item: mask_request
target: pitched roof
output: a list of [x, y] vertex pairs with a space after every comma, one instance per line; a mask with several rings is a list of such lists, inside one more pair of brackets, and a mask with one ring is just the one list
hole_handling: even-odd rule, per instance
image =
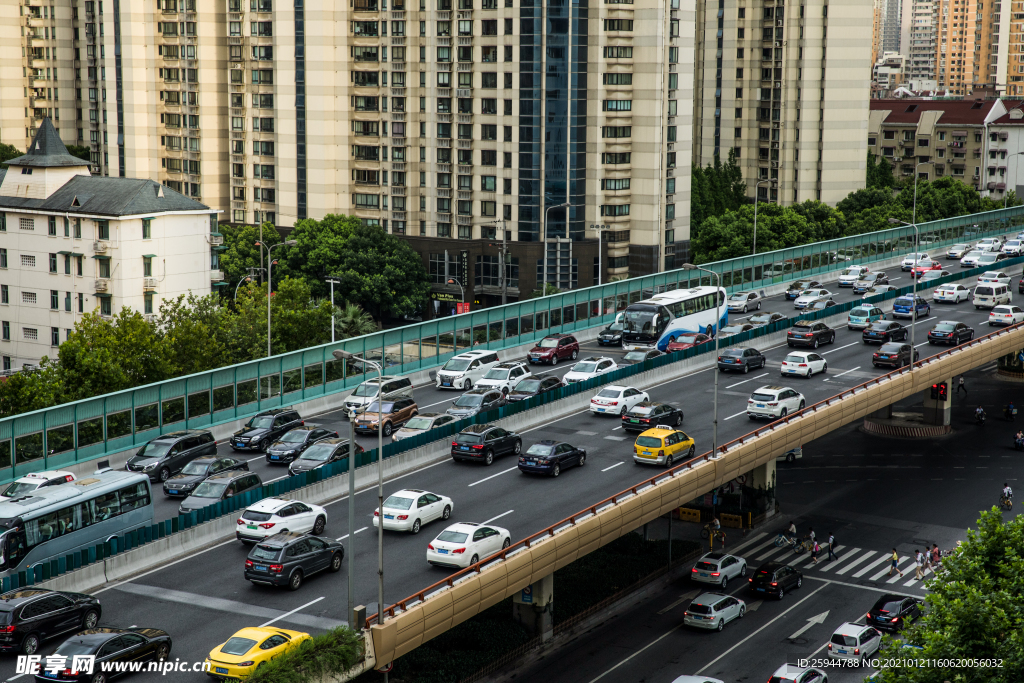
[[70, 154], [61, 140], [50, 119], [46, 117], [43, 121], [25, 155], [7, 161], [7, 165], [27, 167], [75, 167], [88, 166], [89, 162]]
[[[1021, 111], [1024, 107], [1024, 101], [1014, 100], [1003, 100], [1007, 113], [991, 122], [994, 125], [1024, 125], [1024, 117], [1020, 117]], [[1010, 113], [1015, 111], [1016, 117]]]
[[[209, 207], [152, 180], [78, 175], [71, 179], [45, 199], [20, 197], [0, 196], [0, 208], [15, 210], [19, 208], [75, 214], [107, 215], [112, 217], [181, 211], [207, 211]], [[6, 174], [6, 169], [0, 169], [0, 185]]]
[[884, 120], [884, 124], [916, 124], [924, 111], [942, 111], [937, 125], [983, 125], [986, 117], [997, 102], [996, 100], [925, 100], [903, 99], [870, 99], [870, 109], [874, 111], [889, 111]]

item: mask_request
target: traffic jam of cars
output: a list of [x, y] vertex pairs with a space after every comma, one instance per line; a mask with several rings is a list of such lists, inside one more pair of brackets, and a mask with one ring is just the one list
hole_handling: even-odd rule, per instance
[[[231, 455], [221, 452], [211, 431], [191, 429], [165, 433], [143, 445], [124, 465], [127, 471], [145, 474], [182, 515], [261, 487], [266, 483], [249, 465], [255, 459], [295, 476], [365, 453], [354, 435], [378, 436], [397, 443], [521, 401], [543, 401], [566, 386], [609, 375], [617, 369], [695, 350], [713, 352], [718, 373], [778, 372], [778, 377], [751, 390], [742, 410], [749, 420], [776, 420], [799, 412], [814, 401], [787, 380], [831, 379], [827, 352], [839, 343], [871, 345], [871, 366], [884, 369], [902, 368], [921, 358], [911, 342], [911, 327], [931, 316], [933, 305], [951, 311], [964, 301], [987, 311], [990, 327], [1024, 323], [1024, 310], [1012, 303], [1013, 276], [997, 262], [1021, 254], [1024, 238], [1005, 241], [994, 238], [950, 247], [943, 256], [967, 266], [991, 266], [973, 283], [951, 282], [927, 291], [928, 281], [949, 274], [937, 256], [910, 254], [899, 268], [922, 287], [917, 293], [897, 296], [888, 307], [861, 299], [895, 289], [891, 274], [855, 264], [844, 269], [829, 288], [818, 279], [799, 280], [780, 293], [801, 315], [833, 306], [842, 289], [852, 293], [857, 303], [841, 325], [804, 317], [785, 330], [786, 354], [776, 360], [748, 343], [728, 344], [732, 336], [786, 320], [791, 314], [770, 310], [779, 301], [761, 290], [737, 290], [725, 302], [733, 319], [719, 330], [682, 331], [660, 348], [636, 348], [609, 355], [601, 347], [622, 347], [629, 328], [617, 319], [586, 345], [569, 332], [541, 337], [520, 359], [503, 358], [494, 350], [464, 350], [450, 357], [431, 376], [430, 386], [448, 396], [449, 406], [421, 413], [411, 377], [384, 375], [363, 381], [342, 400], [354, 433], [347, 439], [336, 428], [308, 420], [291, 408], [271, 408], [251, 417], [223, 442]], [[101, 601], [88, 595], [31, 588], [4, 594], [0, 614], [0, 649], [34, 655], [47, 643], [56, 645], [55, 653], [91, 653], [100, 661], [120, 659], [165, 661], [171, 654], [172, 636], [156, 628], [100, 628]], [[267, 497], [248, 506], [236, 516], [235, 539], [250, 549], [238, 574], [255, 588], [296, 590], [340, 571], [346, 559], [343, 542], [323, 537], [330, 518], [326, 507], [286, 497]], [[400, 487], [371, 511], [372, 526], [389, 533], [418, 535], [424, 525], [432, 525], [432, 540], [423, 543], [421, 560], [433, 567], [461, 570], [486, 560], [515, 543], [510, 530], [488, 522], [452, 520], [457, 507], [454, 493]], [[669, 468], [694, 458], [704, 446], [683, 429], [684, 413], [678, 403], [655, 400], [649, 392], [625, 382], [597, 387], [584, 411], [632, 441], [622, 447], [622, 458], [639, 466]], [[533, 438], [494, 421], [464, 425], [450, 438], [451, 461], [484, 468], [504, 459], [526, 479], [592, 476], [587, 449], [569, 438]], [[778, 598], [802, 587], [802, 572], [782, 562], [766, 562], [755, 568], [744, 558], [714, 551], [701, 557], [691, 569], [693, 583], [715, 587], [691, 600], [682, 621], [688, 627], [718, 631], [747, 613], [747, 602], [725, 591], [730, 581], [746, 581], [749, 594]], [[308, 641], [309, 633], [256, 626], [239, 630], [211, 650], [206, 661], [213, 677], [241, 680], [265, 662]], [[918, 601], [887, 593], [867, 613], [867, 624], [843, 623], [826, 646], [829, 657], [868, 657], [878, 650], [882, 631], [898, 631], [922, 613]], [[916, 333], [921, 344], [957, 346], [975, 339], [975, 327], [951, 317]], [[73, 483], [76, 475], [62, 470], [26, 474], [1, 493], [10, 499], [41, 488]], [[33, 623], [34, 604], [58, 604], [70, 616], [62, 622]], [[569, 368], [559, 376], [546, 367], [564, 363]], [[71, 673], [39, 680], [80, 680]]]

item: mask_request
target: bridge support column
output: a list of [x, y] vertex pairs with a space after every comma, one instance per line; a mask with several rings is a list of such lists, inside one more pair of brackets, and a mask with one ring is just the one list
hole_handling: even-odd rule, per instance
[[524, 626], [529, 632], [541, 636], [542, 642], [549, 642], [553, 636], [553, 574], [549, 574], [538, 581], [523, 589], [513, 597], [513, 619]]
[[892, 405], [888, 405], [873, 412], [867, 417], [882, 419], [891, 419], [893, 415]]
[[932, 398], [931, 393], [931, 389], [926, 390], [923, 401], [923, 419], [926, 424], [941, 426], [949, 426], [951, 423], [951, 411], [953, 398], [953, 394], [955, 390], [954, 379], [951, 378], [942, 380], [946, 385], [947, 400], [941, 400], [937, 398]]

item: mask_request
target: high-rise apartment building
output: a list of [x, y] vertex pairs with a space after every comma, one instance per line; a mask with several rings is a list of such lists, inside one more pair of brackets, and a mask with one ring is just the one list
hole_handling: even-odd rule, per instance
[[937, 22], [936, 75], [938, 86], [955, 96], [986, 95], [1024, 95], [1024, 59], [1021, 59], [1022, 38], [1021, 31], [1024, 26], [1018, 17], [1024, 9], [1024, 2], [986, 2], [982, 0], [935, 0]]
[[940, 0], [903, 0], [902, 8], [900, 50], [905, 57], [905, 76], [907, 81], [916, 83], [925, 82], [929, 85], [936, 77], [936, 47], [938, 43], [938, 7]]
[[697, 93], [698, 122], [695, 127], [694, 162], [705, 165], [735, 149], [751, 195], [785, 204], [815, 199], [833, 204], [864, 183], [862, 172], [866, 155], [864, 125], [867, 120], [871, 75], [871, 47], [873, 4], [868, 0], [835, 3], [813, 0], [797, 4], [773, 0], [706, 0], [699, 13], [698, 38]]
[[877, 53], [875, 60], [885, 52], [900, 52], [904, 47], [901, 43], [901, 34], [902, 0], [876, 0], [879, 18], [879, 36], [877, 42]]

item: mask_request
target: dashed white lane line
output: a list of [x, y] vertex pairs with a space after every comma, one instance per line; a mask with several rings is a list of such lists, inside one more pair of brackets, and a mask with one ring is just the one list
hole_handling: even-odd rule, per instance
[[322, 596], [292, 610], [274, 618], [260, 625], [261, 628], [268, 626], [282, 619], [298, 612], [326, 598]]
[[509, 510], [489, 519], [481, 523], [484, 524], [490, 524], [496, 520], [511, 514], [515, 511], [513, 510]]
[[854, 346], [862, 342], [854, 342], [841, 347], [840, 347], [821, 352], [821, 355], [825, 355], [831, 353], [847, 348]]
[[746, 414], [746, 410], [744, 410], [724, 418], [726, 421], [734, 418], [738, 416]]
[[485, 478], [472, 483], [468, 484], [469, 487], [472, 487], [495, 478], [504, 474], [518, 469], [518, 465], [507, 469]]
[[619, 462], [615, 464], [601, 470], [603, 472], [605, 472], [615, 468], [624, 464], [626, 464], [623, 462]]
[[857, 366], [857, 367], [832, 376], [831, 379], [834, 379], [853, 372], [860, 369], [861, 366]]

